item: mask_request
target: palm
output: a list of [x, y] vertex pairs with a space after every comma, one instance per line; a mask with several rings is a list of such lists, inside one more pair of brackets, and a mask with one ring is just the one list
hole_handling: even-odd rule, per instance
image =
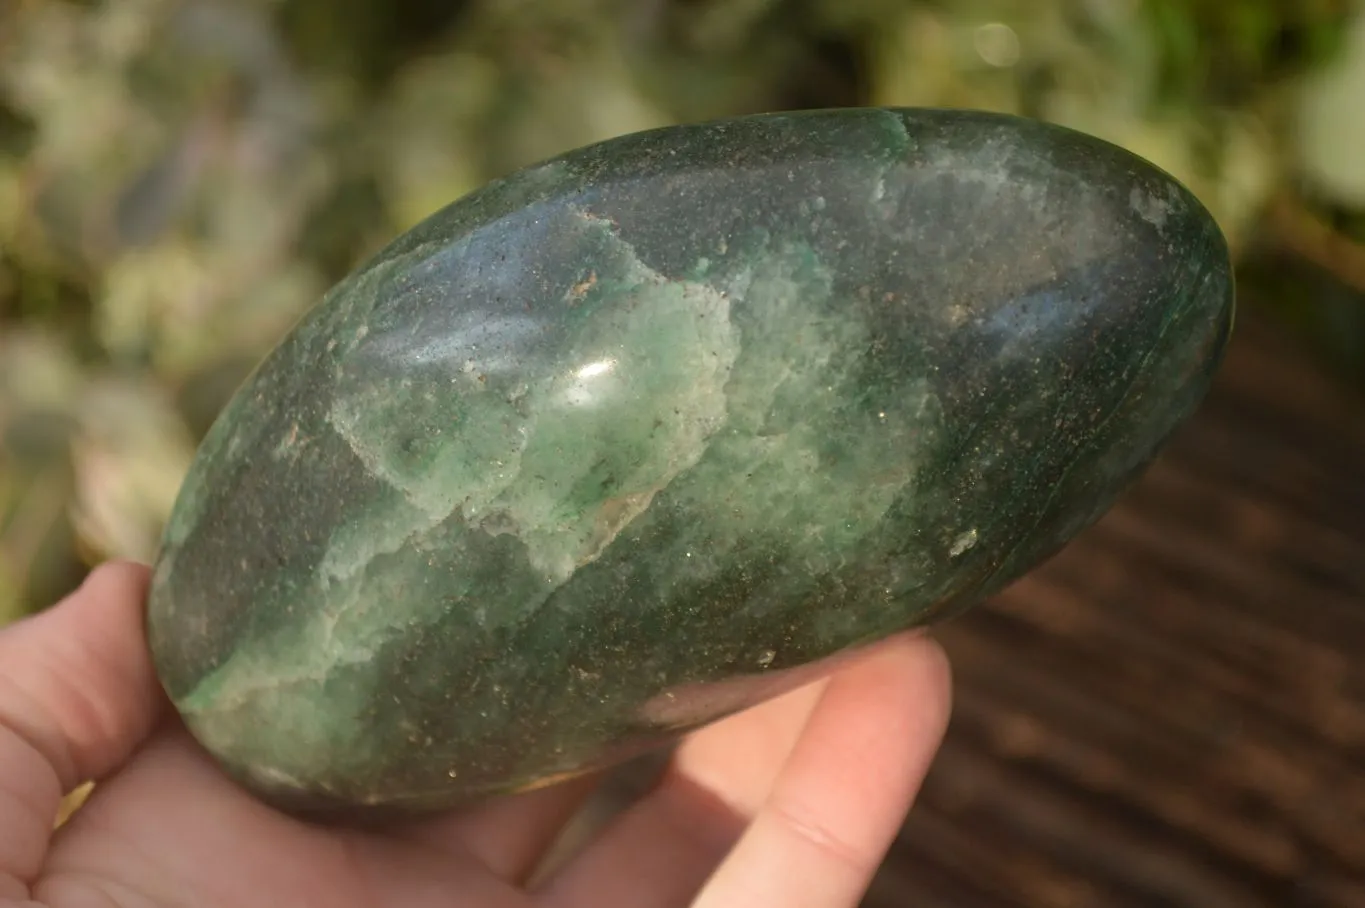
[[486, 905], [515, 905], [515, 890], [454, 847], [445, 853], [403, 842], [399, 837], [332, 832], [305, 824], [259, 806], [220, 777], [178, 731], [159, 735], [120, 775], [108, 782], [54, 842], [35, 895], [55, 906], [83, 905], [93, 892], [130, 896], [128, 904], [229, 906], [270, 904], [356, 908], [393, 904], [419, 906], [449, 904], [449, 892], [487, 892]]
[[[323, 828], [271, 811], [225, 779], [170, 716], [156, 691], [137, 621], [146, 570], [125, 565], [102, 570], [63, 606], [0, 634], [0, 908], [32, 900], [56, 908], [92, 905], [302, 906], [567, 906], [729, 904], [854, 905], [904, 812], [941, 736], [947, 705], [946, 672], [935, 650], [924, 641], [896, 640], [825, 684], [811, 686], [695, 734], [680, 748], [659, 786], [548, 878], [528, 888], [527, 877], [590, 788], [586, 781], [490, 802], [466, 811], [376, 832]], [[50, 820], [61, 793], [86, 778], [101, 779], [91, 801], [54, 836]]]

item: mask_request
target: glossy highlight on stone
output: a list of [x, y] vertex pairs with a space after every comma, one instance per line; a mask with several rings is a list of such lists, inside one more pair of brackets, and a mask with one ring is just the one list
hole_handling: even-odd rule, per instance
[[1029, 570], [1102, 514], [1203, 397], [1232, 326], [1233, 289], [1227, 244], [1207, 211], [1174, 179], [1126, 151], [1076, 132], [1023, 119], [971, 111], [861, 109], [766, 115], [638, 133], [572, 152], [483, 187], [405, 234], [331, 291], [249, 378], [203, 441], [167, 529], [149, 601], [149, 636], [161, 680], [192, 731], [234, 777], [271, 802], [304, 812], [433, 810], [484, 794], [523, 790], [619, 760], [795, 685], [859, 645], [957, 613]]

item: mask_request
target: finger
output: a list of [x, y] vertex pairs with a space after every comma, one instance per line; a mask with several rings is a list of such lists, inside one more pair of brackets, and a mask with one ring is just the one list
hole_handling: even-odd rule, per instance
[[916, 795], [946, 729], [950, 703], [950, 681], [947, 661], [940, 648], [927, 638], [902, 641], [832, 679], [767, 800], [748, 830], [706, 885], [693, 908], [730, 908], [753, 905], [782, 905], [791, 908], [853, 908], [858, 905]]
[[[584, 908], [602, 906], [660, 906], [685, 905], [743, 832], [744, 820], [727, 802], [691, 777], [690, 765], [723, 760], [735, 768], [737, 778], [728, 781], [730, 789], [766, 790], [809, 713], [820, 684], [804, 688], [727, 719], [697, 733], [699, 741], [683, 743], [656, 788], [617, 818], [580, 854], [540, 887], [541, 902], [553, 908]], [[720, 776], [718, 765], [704, 775]], [[747, 795], [761, 801], [761, 795]]]
[[666, 779], [685, 787], [691, 786], [707, 794], [739, 819], [740, 829], [766, 799], [777, 776], [829, 683], [829, 677], [822, 677], [777, 699], [692, 735], [681, 744]]
[[541, 891], [546, 903], [559, 908], [605, 905], [686, 905], [738, 839], [749, 817], [762, 805], [828, 681], [822, 679], [696, 732], [681, 744], [658, 786], [648, 795], [616, 819], [583, 853], [548, 880]]
[[143, 638], [142, 610], [148, 576], [147, 568], [122, 562], [95, 569], [78, 591], [54, 607], [0, 631], [0, 831], [0, 898], [9, 897], [4, 888], [30, 884], [40, 868], [62, 796], [85, 781], [102, 778], [123, 763], [153, 727], [164, 703]]
[[404, 837], [434, 850], [475, 856], [494, 876], [519, 884], [535, 870], [542, 856], [599, 782], [599, 778], [593, 774], [524, 794], [494, 799], [457, 814], [417, 823], [407, 830]]

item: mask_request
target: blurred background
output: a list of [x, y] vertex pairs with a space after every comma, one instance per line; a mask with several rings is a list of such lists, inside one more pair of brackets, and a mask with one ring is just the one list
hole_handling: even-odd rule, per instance
[[[1017, 112], [1089, 131], [1135, 150], [1184, 180], [1220, 219], [1237, 256], [1248, 347], [1233, 357], [1225, 395], [1184, 446], [1204, 467], [1155, 480], [1084, 549], [948, 636], [964, 687], [961, 716], [919, 822], [872, 897], [928, 905], [1365, 905], [1365, 795], [1341, 782], [1365, 747], [1364, 689], [1349, 644], [1364, 639], [1365, 563], [1361, 384], [1365, 384], [1365, 9], [1355, 0], [113, 0], [0, 0], [0, 624], [52, 601], [108, 556], [149, 559], [196, 443], [240, 379], [327, 287], [396, 234], [479, 184], [535, 160], [596, 140], [663, 124], [768, 110], [853, 105], [967, 106]], [[1061, 706], [1046, 691], [1003, 707], [989, 691], [1028, 685], [991, 667], [1031, 642], [1058, 646], [1069, 632], [1094, 664], [1121, 664], [1141, 641], [1172, 659], [1225, 634], [1236, 657], [1218, 685], [1189, 668], [1196, 710], [1174, 757], [1138, 746], [1174, 733], [1151, 717], [1184, 702], [1186, 688], [1155, 696], [1153, 660], [1092, 704]], [[1078, 599], [1103, 606], [1136, 589], [1144, 592], [1132, 625], [1105, 637], [1067, 608]], [[1161, 521], [1195, 534], [1180, 554], [1151, 567]], [[1121, 713], [1131, 732], [1070, 752], [1075, 735]], [[1182, 781], [1189, 804], [1156, 790], [1191, 759], [1213, 782]], [[1242, 776], [1218, 821], [1201, 824], [1199, 800]], [[1290, 695], [1296, 673], [1310, 672], [1320, 710]], [[1178, 623], [1210, 599], [1229, 603], [1203, 624]], [[1205, 526], [1180, 507], [1216, 495], [1200, 513], [1225, 515]], [[1080, 651], [1032, 649], [1044, 669]], [[1013, 802], [1062, 784], [1061, 802]], [[1119, 761], [1108, 777], [1075, 753]], [[1026, 773], [994, 794], [988, 782]], [[1237, 693], [1231, 707], [1209, 691]], [[1271, 580], [1308, 577], [1292, 589]]]

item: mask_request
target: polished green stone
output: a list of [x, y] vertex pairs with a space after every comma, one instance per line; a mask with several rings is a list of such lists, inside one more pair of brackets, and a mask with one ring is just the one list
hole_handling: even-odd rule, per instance
[[330, 292], [248, 379], [206, 437], [168, 526], [149, 602], [149, 635], [161, 679], [194, 734], [236, 778], [275, 803], [297, 809], [435, 809], [475, 795], [521, 789], [614, 761], [786, 688], [848, 649], [958, 612], [1032, 568], [1100, 516], [1202, 398], [1231, 328], [1233, 296], [1227, 245], [1209, 213], [1175, 180], [1132, 154], [1088, 136], [1031, 121], [970, 111], [849, 110], [761, 116], [640, 133], [576, 151], [481, 188], [406, 234]]

